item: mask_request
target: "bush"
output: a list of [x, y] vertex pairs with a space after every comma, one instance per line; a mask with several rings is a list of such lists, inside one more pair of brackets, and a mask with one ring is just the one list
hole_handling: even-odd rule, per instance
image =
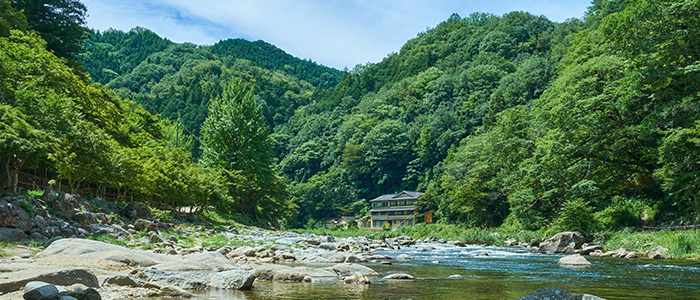
[[20, 207], [24, 210], [30, 215], [33, 215], [35, 212], [35, 206], [31, 203], [27, 201], [23, 200], [24, 201], [20, 201]]
[[557, 231], [577, 231], [586, 234], [592, 233], [599, 228], [599, 224], [594, 215], [595, 208], [590, 205], [587, 201], [579, 197], [578, 199], [565, 202], [562, 206], [559, 216], [554, 221], [554, 226]]
[[617, 229], [627, 227], [637, 226], [641, 223], [644, 212], [650, 214], [649, 218], [653, 218], [652, 209], [641, 201], [633, 198], [626, 198], [619, 196], [615, 196], [608, 207], [601, 211], [595, 214], [596, 220], [604, 227], [608, 229]]

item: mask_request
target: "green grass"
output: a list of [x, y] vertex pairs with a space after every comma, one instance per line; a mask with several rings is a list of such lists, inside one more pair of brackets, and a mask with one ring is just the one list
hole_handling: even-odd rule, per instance
[[648, 232], [636, 232], [622, 231], [610, 233], [604, 243], [606, 249], [611, 250], [617, 249], [623, 247], [629, 250], [639, 252], [646, 252], [657, 246], [662, 246], [669, 249], [668, 258], [685, 259], [700, 259], [700, 231], [696, 230], [688, 231], [670, 231]]
[[88, 240], [89, 239], [115, 245], [125, 246], [125, 248], [128, 244], [128, 240], [120, 238], [118, 238], [108, 235], [92, 235], [88, 236]]

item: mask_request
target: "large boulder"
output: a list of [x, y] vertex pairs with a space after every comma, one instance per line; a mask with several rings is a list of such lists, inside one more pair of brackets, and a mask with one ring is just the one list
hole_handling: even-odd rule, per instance
[[149, 282], [156, 282], [180, 287], [186, 289], [199, 289], [197, 290], [207, 289], [243, 290], [251, 288], [255, 279], [255, 276], [243, 270], [237, 269], [218, 272], [192, 272], [194, 271], [180, 272], [163, 271], [157, 269], [149, 268], [138, 273], [137, 276]]
[[588, 260], [579, 254], [573, 254], [575, 255], [571, 255], [563, 257], [559, 259], [559, 265], [563, 266], [578, 267], [587, 267], [592, 265]]
[[131, 219], [143, 219], [148, 218], [152, 215], [149, 207], [135, 203], [131, 202], [133, 203], [130, 203], [125, 207], [121, 210], [121, 214]]
[[540, 244], [539, 249], [540, 252], [561, 253], [573, 254], [578, 249], [580, 249], [584, 242], [584, 237], [578, 232], [561, 232], [548, 239]]
[[14, 228], [0, 227], [0, 242], [12, 242], [19, 241], [23, 240], [27, 238], [27, 236], [24, 231], [18, 228]]
[[13, 221], [14, 217], [16, 214], [16, 208], [6, 200], [0, 200], [0, 227], [10, 227], [13, 225]]
[[341, 264], [337, 264], [327, 269], [332, 271], [336, 273], [337, 275], [342, 277], [346, 276], [350, 276], [358, 272], [366, 276], [378, 276], [378, 273], [372, 269], [363, 265], [348, 263], [343, 263]]
[[99, 283], [97, 278], [93, 272], [87, 269], [79, 268], [75, 269], [55, 270], [23, 270], [16, 272], [14, 272], [10, 278], [0, 280], [0, 293], [7, 293], [16, 291], [23, 287], [28, 283], [34, 281], [40, 281], [56, 285], [69, 286], [75, 284], [82, 284], [89, 287], [99, 287]]
[[267, 281], [274, 281], [297, 282], [302, 282], [306, 281], [307, 274], [288, 266], [280, 265], [266, 264], [257, 267], [251, 271], [254, 276], [260, 280]]
[[215, 271], [215, 272], [227, 270], [237, 269], [238, 267], [230, 262], [222, 253], [214, 251], [212, 252], [204, 252], [185, 255], [181, 260], [177, 259], [173, 261], [151, 266], [154, 268], [163, 271], [179, 272], [198, 271]]
[[158, 228], [157, 224], [148, 220], [142, 219], [137, 219], [134, 223], [133, 225], [135, 230], [140, 231], [147, 230], [145, 231], [152, 232], [157, 232]]
[[135, 250], [120, 246], [114, 245], [92, 240], [67, 238], [55, 241], [43, 251], [36, 255], [37, 260], [55, 264], [64, 264], [76, 266], [104, 268], [109, 265], [117, 267], [147, 266], [176, 261], [175, 257], [167, 255]]
[[344, 277], [343, 280], [345, 283], [352, 284], [369, 284], [370, 280], [365, 276], [359, 272], [358, 272], [353, 275]]
[[87, 226], [93, 224], [99, 223], [96, 217], [92, 212], [82, 211], [81, 212], [77, 212], [74, 217], [75, 220], [81, 225]]
[[24, 293], [23, 298], [26, 300], [51, 300], [55, 298], [59, 294], [59, 290], [55, 285], [44, 282], [38, 281], [31, 281], [26, 284], [24, 288]]

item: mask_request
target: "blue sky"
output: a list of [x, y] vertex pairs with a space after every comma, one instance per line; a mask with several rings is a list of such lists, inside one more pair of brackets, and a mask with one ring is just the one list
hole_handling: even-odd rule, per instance
[[113, 28], [126, 31], [137, 26], [145, 27], [175, 42], [190, 42], [202, 45], [209, 45], [228, 38], [243, 38], [249, 40], [264, 40], [295, 56], [340, 69], [370, 62], [378, 62], [392, 52], [397, 52], [404, 43], [426, 29], [434, 27], [453, 13], [457, 13], [464, 17], [473, 12], [485, 12], [500, 15], [512, 11], [526, 11], [536, 15], [544, 15], [551, 20], [560, 22], [570, 18], [582, 18], [591, 0], [432, 0], [225, 0], [83, 0], [88, 9], [87, 25], [92, 28], [102, 30]]

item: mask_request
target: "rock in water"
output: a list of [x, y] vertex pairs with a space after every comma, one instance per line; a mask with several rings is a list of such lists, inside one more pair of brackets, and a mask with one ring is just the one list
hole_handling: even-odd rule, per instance
[[565, 266], [580, 267], [587, 267], [592, 265], [591, 263], [582, 256], [578, 254], [573, 254], [575, 255], [571, 255], [563, 257], [559, 259], [559, 265]]
[[384, 279], [399, 280], [411, 280], [416, 278], [408, 274], [403, 273], [401, 274], [392, 274], [384, 277]]
[[669, 250], [669, 249], [666, 248], [661, 246], [657, 246], [649, 251], [648, 256], [649, 258], [653, 259], [657, 259], [664, 258], [667, 254]]
[[55, 285], [44, 282], [38, 281], [33, 281], [25, 284], [25, 292], [23, 296], [24, 300], [49, 300], [54, 298], [58, 295], [59, 291]]
[[574, 296], [562, 288], [544, 288], [535, 291], [519, 299], [520, 300], [571, 300]]
[[354, 274], [354, 275], [343, 278], [343, 282], [350, 284], [369, 284], [370, 280], [360, 272], [358, 272]]

